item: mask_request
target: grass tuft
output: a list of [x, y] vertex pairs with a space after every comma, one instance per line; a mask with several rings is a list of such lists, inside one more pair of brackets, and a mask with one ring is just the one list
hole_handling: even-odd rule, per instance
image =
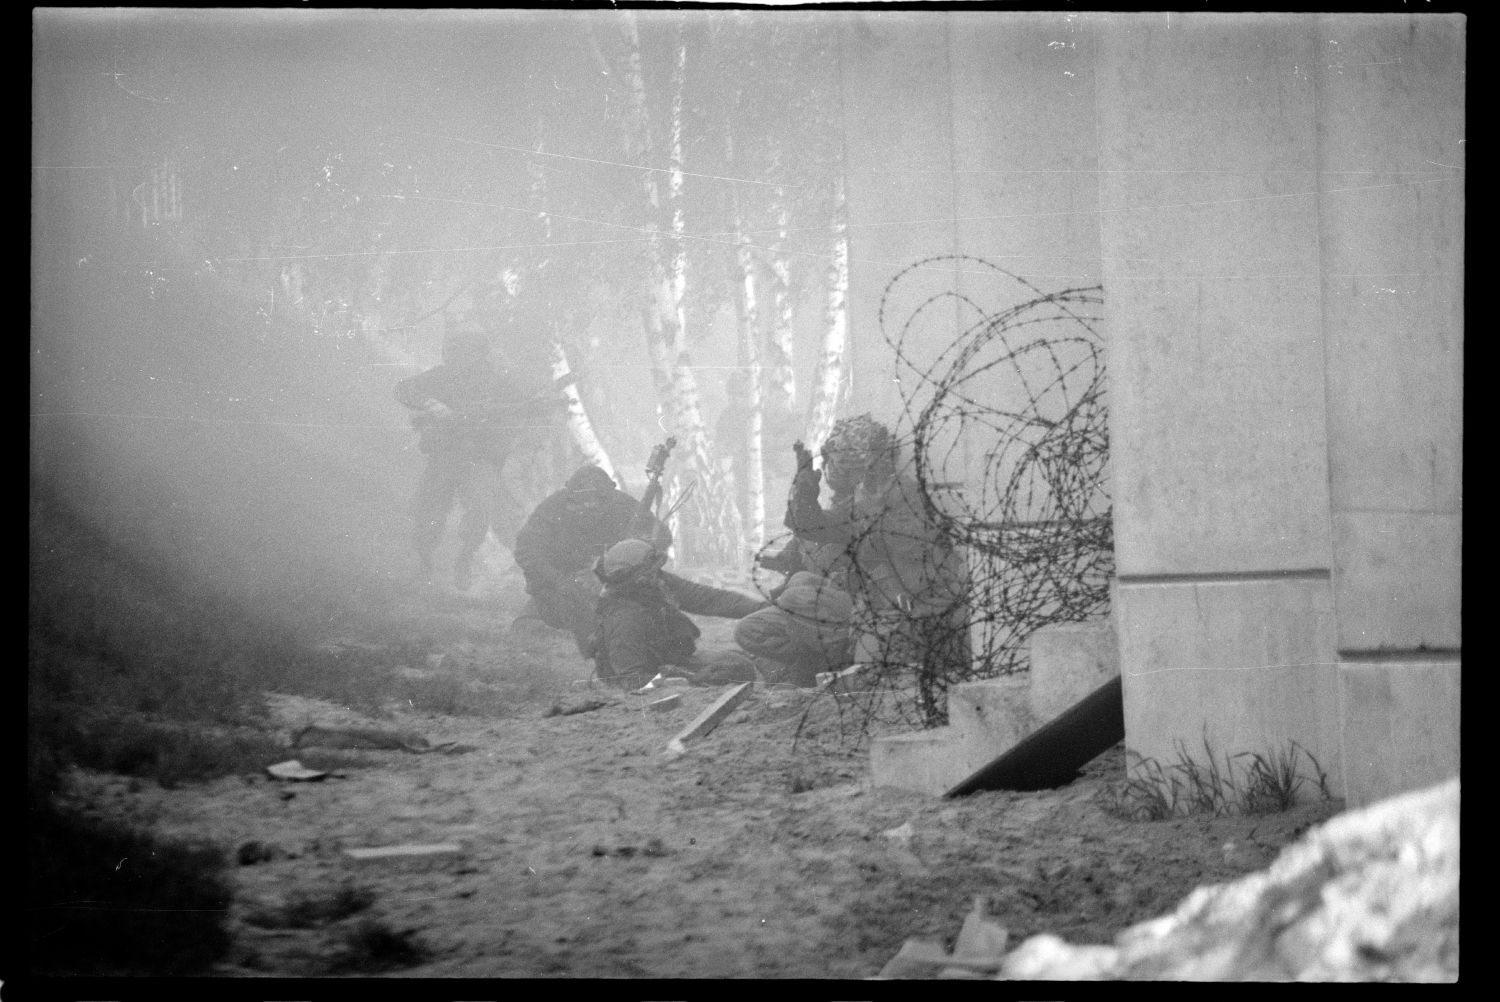
[[335, 968], [342, 971], [367, 973], [416, 966], [429, 960], [432, 952], [415, 937], [416, 930], [395, 930], [380, 919], [366, 918], [344, 934], [342, 948], [334, 964]]
[[352, 883], [345, 883], [332, 890], [296, 892], [282, 907], [256, 910], [246, 915], [245, 920], [249, 925], [270, 929], [308, 929], [344, 919], [368, 909], [376, 901], [373, 892]]
[[226, 922], [230, 896], [225, 855], [218, 847], [165, 840], [125, 826], [86, 819], [78, 814], [34, 802], [28, 824], [26, 958], [34, 975], [105, 976], [120, 974], [179, 976], [199, 974], [228, 951], [230, 940]]
[[[1108, 814], [1132, 821], [1151, 821], [1202, 813], [1220, 816], [1287, 811], [1304, 799], [1302, 791], [1310, 777], [1316, 784], [1321, 800], [1333, 800], [1326, 772], [1312, 755], [1293, 740], [1279, 750], [1219, 755], [1204, 734], [1202, 759], [1192, 757], [1181, 742], [1176, 743], [1176, 760], [1167, 765], [1127, 750], [1130, 762], [1126, 781], [1106, 785], [1095, 795], [1095, 803]], [[1243, 778], [1236, 777], [1233, 763], [1248, 760]], [[1314, 775], [1303, 775], [1302, 757], [1310, 763]]]

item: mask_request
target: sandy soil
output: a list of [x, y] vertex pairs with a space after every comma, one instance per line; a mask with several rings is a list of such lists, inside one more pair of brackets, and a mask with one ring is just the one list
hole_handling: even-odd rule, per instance
[[[1102, 755], [1072, 785], [1040, 793], [990, 792], [952, 801], [871, 787], [867, 753], [791, 739], [813, 692], [763, 687], [680, 758], [663, 754], [668, 740], [725, 690], [687, 689], [676, 711], [650, 711], [648, 698], [593, 688], [569, 638], [546, 630], [510, 629], [512, 603], [447, 596], [414, 604], [402, 628], [431, 640], [433, 656], [412, 669], [479, 687], [535, 676], [534, 696], [492, 716], [439, 715], [396, 706], [376, 720], [327, 703], [273, 695], [274, 720], [288, 735], [309, 724], [414, 732], [434, 744], [457, 742], [456, 753], [345, 749], [338, 775], [316, 782], [286, 782], [255, 774], [170, 790], [110, 775], [80, 774], [77, 794], [95, 813], [137, 821], [163, 834], [215, 841], [234, 860], [233, 951], [217, 972], [226, 976], [550, 977], [863, 978], [875, 975], [909, 936], [951, 943], [977, 896], [1010, 931], [1011, 943], [1046, 930], [1076, 943], [1109, 941], [1127, 925], [1168, 911], [1197, 885], [1229, 880], [1267, 865], [1282, 846], [1341, 806], [1322, 802], [1277, 815], [1125, 822], [1104, 812], [1093, 800], [1102, 785], [1123, 778], [1123, 748]], [[422, 963], [375, 970], [339, 966], [349, 929], [372, 917], [426, 950]], [[327, 899], [352, 886], [372, 903], [355, 915], [301, 923], [276, 920], [295, 901]], [[346, 848], [456, 842], [460, 853], [424, 859], [352, 862]], [[585, 713], [547, 715], [555, 705], [577, 706], [591, 697], [606, 704]], [[729, 624], [703, 619], [706, 641], [723, 640]]]

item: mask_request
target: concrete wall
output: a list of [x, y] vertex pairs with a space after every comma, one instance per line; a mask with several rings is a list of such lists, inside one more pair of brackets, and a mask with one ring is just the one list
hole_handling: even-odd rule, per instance
[[1163, 16], [1093, 18], [1097, 33], [1101, 211], [1109, 332], [1119, 617], [1129, 747], [1165, 760], [1208, 739], [1226, 752], [1296, 741], [1313, 754], [1354, 804], [1457, 772], [1461, 453], [1463, 22], [1459, 17]]
[[[893, 273], [925, 256], [959, 252], [983, 256], [1051, 290], [1103, 280], [1108, 347], [1112, 484], [1118, 576], [1115, 603], [1130, 749], [1166, 761], [1207, 741], [1222, 752], [1269, 750], [1297, 741], [1355, 805], [1458, 772], [1460, 621], [1465, 20], [1459, 15], [987, 14], [863, 14], [851, 19], [842, 51], [850, 176], [853, 409], [892, 414], [899, 401], [877, 319], [881, 294]], [[922, 277], [927, 286], [981, 294], [985, 283], [961, 266]], [[943, 333], [932, 324], [930, 351], [941, 352]]]
[[1313, 33], [1301, 18], [1159, 16], [1098, 21], [1101, 221], [1107, 301], [1119, 625], [1129, 748], [1166, 764], [1183, 748], [1202, 759], [1205, 739], [1219, 753], [1272, 750], [1296, 740], [1335, 778], [1340, 775], [1324, 388], [1319, 257], [1317, 130]]
[[1319, 158], [1327, 180], [1318, 211], [1322, 260], [1334, 594], [1343, 718], [1343, 758], [1348, 797], [1355, 804], [1438, 781], [1458, 771], [1461, 626], [1462, 393], [1464, 221], [1465, 25], [1461, 17], [1381, 17], [1369, 15], [1319, 18]]
[[[924, 258], [956, 254], [977, 257], [1025, 278], [1046, 292], [1097, 284], [1100, 279], [1092, 65], [1087, 38], [1065, 14], [866, 13], [848, 15], [840, 51], [849, 178], [851, 349], [854, 373], [848, 413], [868, 410], [890, 419], [900, 413], [903, 392], [893, 377], [900, 376], [911, 390], [910, 372], [893, 372], [886, 333], [898, 328], [927, 297], [949, 291], [971, 296], [986, 309], [999, 309], [1031, 299], [1036, 292], [975, 262], [935, 262], [908, 275], [881, 320], [882, 297], [893, 276]], [[918, 325], [905, 343], [919, 366], [938, 358], [976, 318], [973, 308], [946, 301]], [[965, 387], [993, 406], [1016, 406], [1015, 387], [998, 376], [984, 385]], [[971, 483], [991, 441], [963, 442]]]

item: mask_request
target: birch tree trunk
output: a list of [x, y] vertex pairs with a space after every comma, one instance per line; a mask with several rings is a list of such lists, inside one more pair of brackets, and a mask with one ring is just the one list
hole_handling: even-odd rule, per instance
[[[570, 436], [587, 461], [601, 467], [613, 478], [615, 473], [612, 463], [594, 431], [584, 403], [578, 392], [557, 323], [555, 304], [551, 299], [551, 289], [546, 280], [546, 273], [551, 260], [549, 251], [544, 250], [537, 266], [538, 282], [547, 300], [547, 320], [553, 382], [564, 399]], [[550, 247], [552, 240], [552, 224], [544, 170], [537, 163], [530, 166], [532, 177], [532, 192], [538, 206], [538, 219], [544, 245]], [[538, 140], [538, 153], [542, 152], [543, 143]]]
[[[764, 402], [756, 264], [737, 197], [732, 202], [734, 243], [739, 291], [739, 361], [744, 389], [746, 424], [744, 435], [744, 488], [746, 532], [750, 546], [758, 551], [765, 543], [764, 440], [763, 418]], [[732, 134], [727, 141], [728, 163], [734, 164]]]
[[[789, 229], [790, 208], [785, 187], [778, 185], [773, 189], [777, 234], [770, 257], [772, 310], [767, 364], [769, 408], [795, 420], [797, 401], [794, 346], [793, 307], [791, 292], [790, 263], [786, 246]], [[781, 169], [779, 149], [773, 159], [772, 172], [775, 177]]]
[[[687, 444], [691, 471], [698, 481], [693, 531], [680, 540], [684, 563], [714, 564], [737, 559], [741, 546], [737, 507], [732, 496], [716, 478], [686, 335], [683, 185], [682, 100], [687, 49], [679, 26], [673, 59], [666, 204], [670, 232], [662, 233], [663, 200], [655, 171], [641, 170], [641, 182], [647, 209], [646, 229], [649, 240], [649, 292], [644, 318], [646, 338], [654, 367], [662, 373], [657, 382], [666, 397], [665, 413], [675, 435]], [[638, 34], [633, 13], [623, 18], [627, 43], [626, 72], [632, 119], [625, 132], [630, 152], [642, 165], [651, 162], [650, 126]]]
[[597, 439], [583, 402], [577, 391], [565, 350], [554, 329], [551, 345], [552, 360], [551, 365], [554, 382], [566, 403], [568, 427], [574, 442], [587, 461], [600, 467], [614, 479], [615, 471], [606, 451]]
[[848, 329], [848, 239], [844, 184], [841, 176], [835, 176], [832, 243], [828, 275], [823, 344], [815, 375], [807, 441], [810, 449], [816, 453], [828, 436], [836, 419], [845, 381], [845, 359]]

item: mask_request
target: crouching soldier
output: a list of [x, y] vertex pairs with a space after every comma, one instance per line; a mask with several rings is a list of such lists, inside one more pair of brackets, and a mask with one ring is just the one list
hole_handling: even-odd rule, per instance
[[850, 595], [828, 578], [806, 570], [792, 573], [783, 587], [773, 592], [775, 604], [746, 616], [736, 624], [734, 635], [739, 646], [757, 658], [768, 681], [803, 686], [813, 686], [818, 673], [839, 670], [851, 664], [853, 649], [851, 626], [853, 605]]
[[735, 592], [699, 584], [664, 571], [665, 554], [645, 541], [627, 538], [611, 547], [595, 564], [595, 573], [604, 587], [598, 603], [599, 622], [591, 647], [599, 679], [628, 688], [640, 687], [669, 665], [698, 685], [716, 685], [756, 679], [755, 664], [747, 655], [736, 651], [696, 651], [696, 641], [702, 632], [687, 614], [739, 619], [766, 607], [765, 601]]
[[634, 533], [641, 502], [619, 489], [610, 475], [597, 465], [583, 465], [568, 480], [563, 488], [542, 501], [518, 532], [512, 555], [524, 574], [529, 600], [527, 609], [518, 620], [532, 614], [551, 627], [571, 631], [582, 651], [597, 624], [596, 608], [601, 586], [593, 571], [596, 561], [614, 544], [634, 535], [647, 536], [663, 552], [673, 542], [670, 530], [656, 518], [645, 531]]

